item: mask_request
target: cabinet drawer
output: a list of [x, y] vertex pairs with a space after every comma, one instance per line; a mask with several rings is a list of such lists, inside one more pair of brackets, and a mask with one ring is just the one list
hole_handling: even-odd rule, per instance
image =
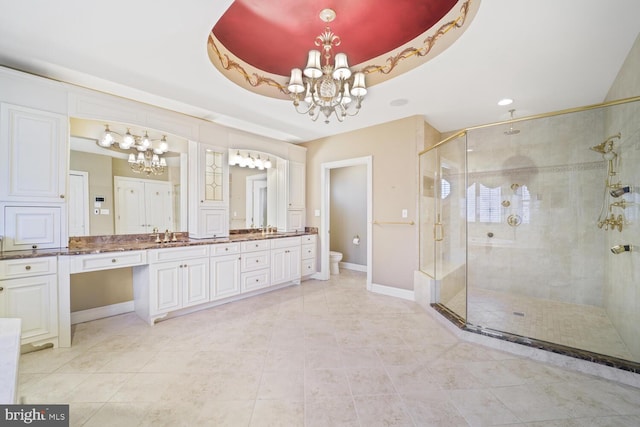
[[127, 267], [146, 264], [146, 251], [132, 251], [128, 252], [110, 253], [95, 255], [87, 255], [73, 256], [71, 264], [71, 273], [76, 273], [90, 271]]
[[258, 271], [247, 273], [241, 274], [241, 292], [247, 292], [269, 286], [269, 278], [270, 276], [269, 269], [264, 269]]
[[313, 244], [315, 245], [317, 241], [317, 235], [315, 234], [311, 234], [313, 235], [307, 235], [301, 236], [302, 240], [302, 244]]
[[19, 259], [0, 261], [0, 280], [49, 274], [55, 274], [57, 271], [57, 257], [43, 257], [41, 258], [31, 258]]
[[307, 260], [302, 260], [302, 273], [301, 271], [302, 276], [305, 276], [316, 273], [316, 260], [314, 259], [305, 259]]
[[283, 238], [273, 239], [271, 247], [274, 249], [289, 247], [299, 246], [301, 243], [301, 238], [299, 237], [286, 237], [288, 238]]
[[216, 244], [210, 246], [210, 256], [219, 256], [224, 255], [235, 254], [240, 253], [240, 243], [230, 243], [228, 244]]
[[181, 247], [148, 250], [148, 262], [150, 263], [180, 260], [203, 257], [209, 257], [209, 247], [206, 245], [197, 245], [199, 246]]
[[269, 267], [270, 263], [270, 253], [267, 251], [257, 252], [243, 253], [241, 256], [241, 271], [243, 272], [252, 271]]
[[315, 259], [316, 253], [316, 245], [314, 244], [304, 244], [303, 246], [302, 244], [302, 249], [301, 258], [304, 259]]
[[241, 251], [244, 252], [261, 251], [270, 249], [270, 240], [255, 240], [251, 241], [241, 242]]

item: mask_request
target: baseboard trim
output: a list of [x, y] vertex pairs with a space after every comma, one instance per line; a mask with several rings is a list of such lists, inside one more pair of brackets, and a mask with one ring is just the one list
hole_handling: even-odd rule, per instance
[[399, 298], [407, 300], [413, 301], [415, 300], [414, 295], [414, 291], [387, 286], [386, 285], [372, 284], [371, 287], [371, 292]]
[[367, 272], [367, 266], [365, 265], [356, 264], [352, 263], [344, 262], [340, 262], [339, 265], [340, 268], [362, 272]]
[[71, 314], [71, 325], [77, 324], [126, 313], [134, 311], [134, 300], [124, 302], [85, 310], [73, 312]]

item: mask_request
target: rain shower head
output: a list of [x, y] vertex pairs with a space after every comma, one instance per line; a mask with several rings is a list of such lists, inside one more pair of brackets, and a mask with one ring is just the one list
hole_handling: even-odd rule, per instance
[[589, 148], [592, 150], [600, 153], [604, 155], [604, 154], [612, 152], [614, 148], [613, 143], [615, 139], [620, 139], [622, 133], [618, 133], [618, 134], [610, 136], [606, 140], [599, 144]]
[[626, 252], [630, 252], [634, 249], [632, 245], [617, 245], [612, 247], [611, 248], [611, 252], [614, 254], [620, 254]]
[[[508, 136], [511, 135], [519, 134], [520, 132], [520, 130], [516, 129], [514, 129], [512, 123], [509, 129], [503, 133]], [[514, 116], [515, 109], [511, 109], [509, 110], [510, 114], [510, 120], [513, 120]]]

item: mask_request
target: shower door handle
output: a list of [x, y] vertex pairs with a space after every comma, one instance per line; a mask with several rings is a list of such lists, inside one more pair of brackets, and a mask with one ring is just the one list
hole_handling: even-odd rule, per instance
[[433, 231], [434, 240], [437, 241], [442, 241], [444, 238], [444, 231], [443, 224], [439, 222], [438, 222], [434, 224]]

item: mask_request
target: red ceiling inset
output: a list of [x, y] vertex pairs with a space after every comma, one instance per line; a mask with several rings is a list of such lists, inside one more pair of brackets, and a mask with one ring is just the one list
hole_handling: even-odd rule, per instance
[[314, 40], [325, 29], [325, 24], [319, 17], [320, 11], [329, 7], [336, 12], [336, 19], [329, 24], [333, 32], [341, 38], [342, 42], [334, 51], [347, 53], [350, 65], [359, 64], [391, 51], [421, 35], [433, 26], [459, 2], [455, 0], [307, 0], [236, 0], [214, 26], [213, 33], [228, 51], [252, 66], [270, 73], [287, 76], [292, 68], [303, 68], [306, 64], [307, 52], [315, 47]]

